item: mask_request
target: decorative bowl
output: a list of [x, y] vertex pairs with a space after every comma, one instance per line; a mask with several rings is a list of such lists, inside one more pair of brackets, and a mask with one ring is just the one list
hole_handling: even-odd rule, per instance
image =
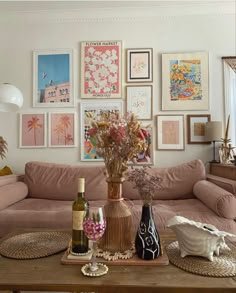
[[171, 228], [175, 232], [179, 245], [181, 257], [184, 257], [188, 255], [192, 255], [205, 257], [212, 261], [215, 253], [219, 257], [220, 250], [230, 250], [225, 241], [224, 237], [236, 237], [236, 235], [226, 232], [218, 230], [214, 225], [197, 222], [188, 219], [181, 216], [176, 216], [167, 221], [167, 227]]

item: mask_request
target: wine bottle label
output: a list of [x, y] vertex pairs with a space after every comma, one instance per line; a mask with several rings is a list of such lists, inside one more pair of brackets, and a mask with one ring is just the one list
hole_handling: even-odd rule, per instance
[[72, 223], [73, 229], [74, 230], [83, 230], [83, 222], [85, 211], [73, 211], [73, 215], [72, 217], [73, 225]]
[[85, 191], [85, 178], [78, 178], [78, 192], [80, 193], [84, 193]]

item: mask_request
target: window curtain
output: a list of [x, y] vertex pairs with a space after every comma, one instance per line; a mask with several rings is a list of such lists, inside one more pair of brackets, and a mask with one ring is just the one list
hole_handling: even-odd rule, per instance
[[[223, 64], [224, 68], [224, 88], [225, 108], [225, 120], [226, 122], [229, 114], [230, 116], [230, 122], [229, 137], [233, 146], [236, 147], [236, 74], [230, 65], [224, 60]], [[236, 149], [234, 149], [234, 153], [236, 153]]]

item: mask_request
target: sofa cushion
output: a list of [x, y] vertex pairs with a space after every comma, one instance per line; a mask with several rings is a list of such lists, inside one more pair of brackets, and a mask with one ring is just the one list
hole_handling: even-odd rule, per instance
[[0, 187], [0, 210], [4, 209], [13, 204], [25, 198], [27, 198], [26, 197], [28, 193], [28, 189], [26, 184], [22, 182], [16, 182], [14, 183], [8, 184]]
[[29, 189], [29, 197], [36, 198], [46, 199], [67, 200], [74, 200], [77, 194], [77, 177], [85, 177], [85, 192], [87, 200], [100, 199], [105, 199], [107, 196], [107, 185], [105, 179], [104, 170], [105, 172], [104, 166], [77, 166], [40, 162], [28, 162], [25, 166], [25, 177], [24, 179]]
[[[155, 193], [154, 199], [163, 199], [161, 200], [170, 199], [180, 199], [193, 198], [193, 187], [196, 182], [206, 178], [204, 163], [200, 160], [193, 160], [193, 161], [172, 167], [166, 168], [151, 168], [147, 171], [161, 178], [160, 187]], [[133, 188], [133, 183], [127, 181], [123, 183], [123, 196], [130, 199], [139, 199], [140, 197], [137, 190]]]
[[221, 217], [232, 219], [236, 218], [236, 198], [233, 194], [222, 188], [208, 181], [204, 180], [197, 182], [194, 186], [193, 190], [196, 197], [200, 200], [217, 214]]

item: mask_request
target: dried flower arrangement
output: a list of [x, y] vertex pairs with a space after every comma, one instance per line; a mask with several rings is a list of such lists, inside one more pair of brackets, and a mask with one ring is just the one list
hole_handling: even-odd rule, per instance
[[0, 137], [0, 155], [1, 159], [5, 158], [6, 157], [6, 153], [8, 149], [7, 148], [7, 143], [1, 135]]
[[159, 187], [159, 184], [161, 180], [161, 178], [157, 176], [155, 176], [151, 174], [146, 169], [151, 167], [149, 166], [143, 166], [145, 167], [133, 169], [129, 172], [128, 177], [128, 181], [135, 183], [133, 188], [136, 188], [138, 191], [140, 196], [143, 201], [144, 205], [150, 204], [152, 200], [155, 192]]
[[[93, 145], [96, 146], [96, 152], [99, 156], [103, 158], [107, 171], [109, 177], [122, 177], [124, 173], [128, 168], [128, 162], [131, 161], [138, 156], [139, 153], [147, 149], [146, 140], [146, 135], [148, 135], [146, 131], [142, 130], [140, 123], [137, 120], [134, 114], [130, 113], [121, 118], [119, 112], [108, 112], [110, 113], [103, 112], [98, 120], [94, 119], [92, 124], [92, 128], [88, 131]], [[93, 117], [93, 113], [87, 113], [91, 119]]]

